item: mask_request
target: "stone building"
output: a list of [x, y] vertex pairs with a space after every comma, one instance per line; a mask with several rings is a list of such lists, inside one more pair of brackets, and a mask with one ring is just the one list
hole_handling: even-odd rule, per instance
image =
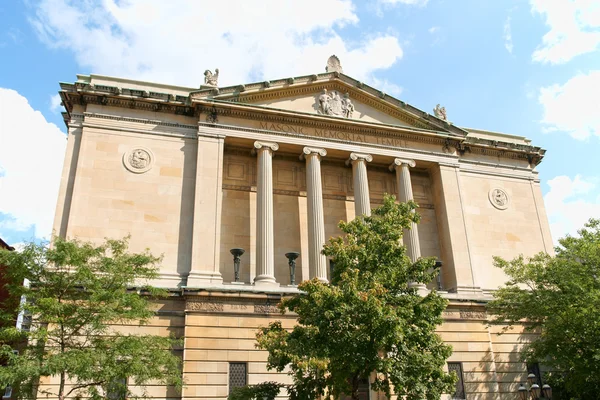
[[[225, 399], [232, 386], [269, 380], [288, 381], [288, 377], [266, 370], [267, 353], [255, 349], [255, 329], [277, 319], [290, 328], [295, 317], [278, 314], [275, 306], [282, 297], [298, 291], [293, 283], [316, 277], [328, 280], [329, 261], [319, 252], [325, 240], [340, 233], [337, 223], [368, 212], [382, 201], [384, 193], [396, 194], [401, 200], [414, 199], [419, 205], [423, 221], [404, 238], [411, 257], [434, 256], [443, 262], [440, 282], [432, 282], [450, 302], [439, 334], [455, 348], [448, 367], [461, 375], [454, 398], [483, 399], [514, 399], [517, 383], [526, 377], [526, 366], [516, 359], [520, 341], [528, 338], [518, 330], [498, 336], [499, 329], [486, 327], [485, 302], [506, 277], [492, 265], [492, 256], [511, 257], [553, 250], [536, 167], [545, 153], [524, 137], [458, 126], [446, 119], [446, 110], [438, 105], [430, 114], [343, 74], [338, 58], [331, 57], [325, 73], [224, 87], [218, 87], [218, 71], [205, 73], [205, 84], [197, 89], [94, 75], [78, 75], [75, 83], [60, 83], [68, 141], [54, 227], [57, 235], [95, 241], [131, 234], [131, 250], [149, 249], [155, 254], [165, 254], [157, 285], [172, 289], [172, 298], [157, 305], [157, 314], [150, 326], [135, 329], [183, 336], [183, 375], [187, 384], [181, 394], [162, 386], [147, 388], [154, 398]], [[300, 252], [293, 278], [285, 254]], [[244, 249], [236, 272], [231, 249]], [[370, 399], [384, 398], [373, 392]]]

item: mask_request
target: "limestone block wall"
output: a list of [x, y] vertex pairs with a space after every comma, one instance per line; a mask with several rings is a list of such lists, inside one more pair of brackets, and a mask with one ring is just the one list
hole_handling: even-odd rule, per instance
[[[164, 255], [161, 270], [164, 286], [175, 287], [181, 283], [181, 276], [187, 274], [190, 268], [196, 165], [197, 141], [192, 137], [186, 135], [190, 130], [163, 126], [138, 122], [133, 118], [98, 116], [91, 114], [85, 117], [86, 126], [72, 131], [69, 138], [70, 143], [64, 170], [69, 171], [72, 186], [62, 185], [54, 233], [96, 242], [101, 241], [106, 237], [118, 238], [130, 235], [130, 251], [142, 251], [149, 246], [155, 255]], [[147, 171], [142, 172], [126, 168], [128, 154], [135, 149], [143, 149], [150, 157]], [[170, 131], [164, 135], [145, 134], [142, 129], [150, 131]], [[98, 111], [108, 112], [107, 108]]]
[[[295, 324], [295, 316], [280, 316], [275, 305], [279, 300], [273, 297], [269, 302], [267, 297], [227, 299], [218, 296], [207, 298], [188, 298], [185, 334], [184, 374], [187, 384], [183, 392], [182, 399], [198, 399], [207, 400], [226, 399], [228, 395], [229, 362], [247, 362], [247, 384], [255, 384], [266, 381], [276, 381], [284, 383], [292, 383], [285, 374], [279, 374], [274, 371], [267, 371], [266, 366], [268, 353], [255, 348], [255, 336], [257, 328], [268, 325], [272, 321], [280, 320], [285, 328], [292, 328]], [[280, 398], [286, 398], [283, 394]]]
[[[463, 193], [465, 221], [469, 237], [469, 245], [473, 267], [475, 284], [485, 290], [496, 288], [507, 279], [501, 270], [493, 266], [493, 256], [499, 256], [507, 259], [511, 259], [521, 254], [529, 256], [541, 251], [551, 251], [551, 242], [547, 227], [547, 219], [539, 212], [543, 209], [543, 205], [535, 195], [536, 188], [533, 181], [521, 179], [494, 177], [486, 175], [462, 172], [460, 177]], [[508, 195], [508, 205], [504, 210], [495, 207], [489, 197], [489, 192], [497, 188], [502, 190]]]
[[[187, 384], [183, 394], [183, 399], [224, 400], [229, 392], [229, 362], [246, 362], [248, 385], [268, 381], [291, 383], [290, 378], [284, 373], [279, 374], [266, 369], [268, 353], [255, 348], [255, 335], [258, 328], [263, 327], [274, 321], [281, 321], [285, 328], [292, 329], [296, 322], [294, 315], [280, 315], [276, 305], [280, 299], [276, 296], [256, 295], [223, 295], [214, 293], [210, 295], [188, 296], [186, 308], [184, 374]], [[518, 360], [518, 352], [533, 335], [523, 333], [522, 326], [500, 335], [501, 327], [488, 327], [484, 305], [475, 303], [451, 303], [444, 313], [444, 321], [437, 331], [444, 341], [453, 347], [453, 353], [448, 362], [461, 362], [466, 398], [470, 400], [489, 400], [514, 399], [519, 382], [526, 380], [527, 371], [526, 365]], [[376, 399], [386, 399], [382, 394], [374, 394]], [[285, 392], [277, 398], [286, 399]]]

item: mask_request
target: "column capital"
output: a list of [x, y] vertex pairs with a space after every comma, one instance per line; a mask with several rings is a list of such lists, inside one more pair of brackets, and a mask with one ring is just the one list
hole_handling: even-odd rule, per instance
[[350, 164], [355, 161], [360, 161], [371, 162], [373, 159], [372, 155], [363, 153], [358, 153], [352, 152], [349, 157], [349, 158], [346, 162], [347, 167]]
[[280, 148], [278, 144], [273, 142], [269, 142], [255, 141], [254, 144], [254, 149], [257, 150], [267, 150], [276, 151]]
[[415, 161], [407, 159], [395, 158], [391, 165], [389, 167], [390, 171], [394, 170], [398, 167], [403, 165], [407, 165], [410, 167], [415, 167], [416, 165]]
[[312, 155], [317, 155], [321, 157], [323, 157], [327, 155], [327, 151], [323, 148], [308, 147], [304, 147], [300, 156], [301, 160], [305, 158], [305, 156]]

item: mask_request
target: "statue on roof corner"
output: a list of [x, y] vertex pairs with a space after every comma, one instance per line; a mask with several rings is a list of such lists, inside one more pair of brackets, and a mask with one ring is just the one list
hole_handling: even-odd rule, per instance
[[219, 69], [217, 68], [216, 67], [214, 75], [210, 70], [206, 70], [204, 73], [204, 77], [205, 85], [217, 87], [218, 85]]
[[445, 121], [447, 121], [447, 115], [445, 107], [441, 107], [440, 104], [437, 104], [435, 108], [433, 109], [435, 117], [436, 117]]
[[328, 92], [327, 89], [323, 89], [321, 93], [318, 97], [316, 107], [319, 114], [342, 117], [351, 118], [355, 108], [347, 92], [343, 97], [343, 99], [337, 91]]
[[331, 55], [327, 61], [326, 72], [336, 72], [343, 73], [343, 69], [342, 68], [341, 63], [338, 57], [334, 55]]

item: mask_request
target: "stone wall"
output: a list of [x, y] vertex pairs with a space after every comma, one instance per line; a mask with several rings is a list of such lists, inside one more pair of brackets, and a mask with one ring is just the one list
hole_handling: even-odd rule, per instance
[[[279, 300], [278, 296], [254, 295], [238, 296], [214, 295], [208, 296], [188, 297], [187, 304], [184, 376], [188, 383], [183, 395], [184, 399], [225, 400], [228, 394], [229, 362], [247, 362], [247, 384], [255, 384], [266, 381], [291, 382], [291, 378], [284, 373], [279, 374], [274, 371], [267, 371], [266, 366], [268, 353], [255, 347], [255, 335], [258, 328], [263, 327], [274, 321], [281, 321], [284, 328], [290, 329], [296, 324], [294, 315], [280, 315], [276, 305]], [[525, 334], [519, 329], [500, 335], [501, 327], [487, 327], [485, 309], [481, 304], [452, 302], [444, 314], [444, 322], [437, 330], [446, 343], [451, 344], [454, 350], [448, 362], [462, 362], [465, 390], [468, 399], [490, 400], [515, 398], [518, 385], [526, 376], [526, 365], [518, 360], [518, 354], [523, 342], [531, 339], [532, 334]], [[385, 396], [373, 393], [372, 398], [384, 400]], [[283, 392], [279, 398], [286, 398]]]

